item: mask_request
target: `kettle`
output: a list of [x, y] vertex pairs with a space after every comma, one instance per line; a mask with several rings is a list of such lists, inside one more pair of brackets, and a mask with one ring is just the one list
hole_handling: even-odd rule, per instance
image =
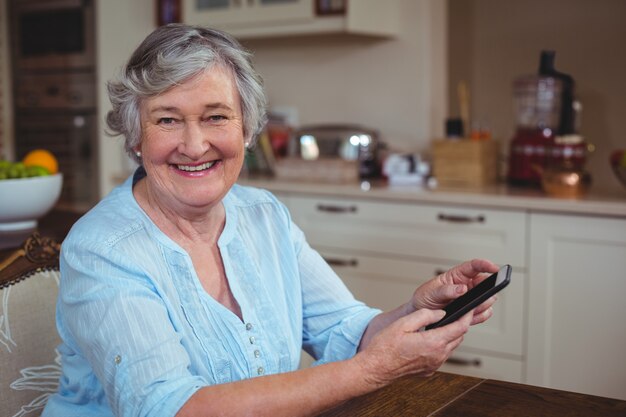
[[578, 198], [584, 196], [589, 190], [591, 183], [591, 174], [583, 168], [567, 161], [559, 165], [551, 167], [542, 167], [534, 164], [533, 168], [539, 173], [543, 190], [550, 196], [561, 198]]

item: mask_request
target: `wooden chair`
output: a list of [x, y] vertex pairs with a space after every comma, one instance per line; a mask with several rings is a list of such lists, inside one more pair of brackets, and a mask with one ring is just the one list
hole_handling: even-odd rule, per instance
[[56, 392], [61, 371], [59, 355], [56, 349], [60, 342], [55, 323], [55, 310], [59, 279], [59, 255], [60, 245], [51, 239], [43, 238], [36, 233], [25, 241], [22, 247], [16, 250], [0, 262], [0, 416], [23, 417], [39, 416], [50, 394]]

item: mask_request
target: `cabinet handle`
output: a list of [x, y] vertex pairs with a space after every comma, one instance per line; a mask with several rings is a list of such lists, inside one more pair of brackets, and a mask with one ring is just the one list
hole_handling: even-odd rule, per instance
[[324, 259], [329, 265], [337, 267], [357, 267], [358, 265], [358, 260], [356, 259], [351, 259], [345, 260], [347, 259], [331, 258], [324, 258]]
[[440, 213], [438, 216], [438, 220], [447, 222], [456, 223], [482, 223], [485, 221], [485, 217], [483, 215], [479, 215], [474, 217], [461, 215], [452, 215]]
[[478, 358], [470, 359], [465, 359], [454, 357], [449, 357], [446, 361], [447, 364], [462, 366], [468, 366], [466, 367], [472, 366], [479, 367], [482, 365], [482, 361]]
[[357, 207], [353, 205], [351, 206], [340, 206], [334, 205], [318, 204], [317, 206], [317, 210], [319, 211], [331, 213], [356, 213], [357, 211]]

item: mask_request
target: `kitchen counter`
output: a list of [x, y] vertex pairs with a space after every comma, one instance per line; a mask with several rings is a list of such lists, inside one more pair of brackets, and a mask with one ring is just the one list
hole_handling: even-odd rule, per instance
[[503, 185], [477, 189], [452, 189], [389, 185], [383, 181], [375, 181], [362, 184], [358, 183], [332, 184], [308, 182], [282, 181], [270, 178], [240, 179], [239, 184], [263, 188], [272, 192], [291, 193], [305, 193], [310, 195], [378, 199], [386, 201], [457, 205], [468, 207], [485, 207], [565, 214], [594, 215], [617, 217], [626, 217], [626, 193], [609, 195], [592, 192], [583, 198], [575, 199], [565, 199], [546, 196], [541, 190], [518, 188], [513, 188]]

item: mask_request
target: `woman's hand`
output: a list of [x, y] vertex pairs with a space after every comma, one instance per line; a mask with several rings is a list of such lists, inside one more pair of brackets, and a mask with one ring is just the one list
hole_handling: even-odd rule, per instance
[[[475, 259], [458, 265], [434, 278], [417, 288], [409, 304], [409, 311], [413, 311], [425, 308], [430, 309], [440, 309], [444, 307], [454, 299], [464, 294], [479, 283], [489, 275], [498, 271], [499, 267], [492, 262], [482, 259]], [[471, 325], [479, 324], [487, 320], [493, 313], [492, 306], [496, 300], [495, 296], [490, 298], [475, 309], [474, 308]]]
[[451, 324], [435, 329], [427, 331], [419, 331], [424, 327], [443, 318], [444, 312], [440, 310], [421, 309], [395, 321], [375, 335], [366, 348], [360, 351], [353, 359], [359, 361], [363, 370], [363, 375], [367, 382], [376, 386], [383, 386], [404, 375], [413, 374], [421, 376], [430, 376], [446, 361], [456, 347], [460, 344], [472, 321], [472, 313], [468, 314]]
[[[404, 317], [422, 309], [435, 310], [442, 309], [453, 300], [464, 294], [491, 274], [499, 270], [498, 266], [489, 261], [480, 259], [475, 259], [459, 265], [425, 283], [416, 289], [410, 301], [392, 310], [376, 316], [369, 324], [361, 339], [359, 351], [366, 349], [377, 333]], [[476, 308], [469, 315], [471, 325], [479, 324], [490, 318], [493, 313], [492, 306], [496, 300], [495, 296], [490, 298]]]

